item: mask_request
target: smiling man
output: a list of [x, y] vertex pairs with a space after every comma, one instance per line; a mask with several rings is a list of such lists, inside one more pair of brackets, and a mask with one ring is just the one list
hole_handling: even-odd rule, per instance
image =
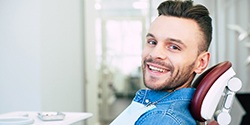
[[144, 84], [148, 89], [138, 91], [130, 106], [123, 111], [110, 125], [181, 125], [195, 125], [196, 123], [189, 111], [189, 105], [195, 89], [190, 86], [196, 74], [202, 73], [208, 65], [210, 58], [208, 50], [212, 37], [212, 30], [211, 19], [208, 10], [203, 5], [193, 5], [193, 1], [179, 1], [165, 1], [159, 5], [158, 10], [159, 15], [152, 23], [146, 36], [146, 41], [142, 55], [142, 67]]
[[195, 73], [201, 73], [206, 67], [209, 60], [209, 53], [204, 51], [200, 52], [200, 46], [204, 46], [201, 44], [205, 44], [205, 40], [204, 40], [198, 25], [194, 20], [176, 17], [160, 15], [152, 24], [147, 35], [147, 41], [145, 45], [142, 57], [143, 59], [143, 70], [144, 82], [146, 86], [151, 89], [158, 90], [172, 91], [180, 88], [189, 87]]

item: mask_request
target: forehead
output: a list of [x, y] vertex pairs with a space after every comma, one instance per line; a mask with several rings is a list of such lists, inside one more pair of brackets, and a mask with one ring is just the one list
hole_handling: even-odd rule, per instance
[[162, 16], [164, 15], [157, 17], [152, 23], [149, 29], [149, 33], [153, 34], [157, 39], [166, 39], [171, 38], [178, 39], [187, 44], [192, 44], [190, 43], [198, 44], [201, 40], [202, 33], [201, 32], [199, 29], [198, 25], [194, 20], [182, 18], [175, 17], [169, 16]]

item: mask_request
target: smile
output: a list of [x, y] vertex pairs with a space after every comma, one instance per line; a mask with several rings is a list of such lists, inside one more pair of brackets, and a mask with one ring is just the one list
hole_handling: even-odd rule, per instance
[[150, 65], [148, 65], [149, 69], [152, 71], [161, 72], [162, 73], [166, 71], [166, 69], [161, 68]]

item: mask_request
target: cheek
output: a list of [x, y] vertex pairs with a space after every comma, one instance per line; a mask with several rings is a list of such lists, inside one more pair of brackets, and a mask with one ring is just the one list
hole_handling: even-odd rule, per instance
[[149, 55], [150, 51], [150, 49], [146, 47], [145, 47], [142, 52], [142, 58], [143, 60]]
[[194, 62], [194, 60], [198, 57], [196, 57], [195, 53], [194, 53], [185, 52], [181, 53], [177, 55], [178, 54], [174, 55], [170, 55], [169, 58], [171, 58], [172, 61], [181, 65], [189, 64]]
[[168, 62], [174, 67], [175, 71], [174, 70], [175, 73], [180, 70], [184, 70], [181, 68], [186, 67], [184, 66], [190, 63], [188, 58], [184, 58], [183, 56], [172, 54], [174, 55], [169, 54], [171, 55], [168, 55], [168, 59], [167, 62]]

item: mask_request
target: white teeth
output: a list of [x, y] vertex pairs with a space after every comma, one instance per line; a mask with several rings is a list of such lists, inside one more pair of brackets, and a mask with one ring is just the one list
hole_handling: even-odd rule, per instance
[[150, 69], [153, 70], [160, 72], [164, 72], [166, 70], [158, 68], [157, 67], [149, 66]]

